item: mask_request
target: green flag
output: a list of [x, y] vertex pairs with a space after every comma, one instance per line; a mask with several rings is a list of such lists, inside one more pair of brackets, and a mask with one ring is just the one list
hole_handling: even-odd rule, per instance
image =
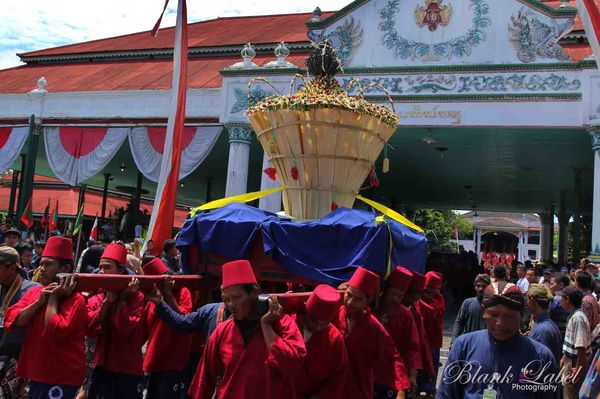
[[76, 219], [73, 231], [73, 236], [77, 235], [81, 229], [82, 227], [83, 217], [83, 213], [84, 205], [82, 204]]

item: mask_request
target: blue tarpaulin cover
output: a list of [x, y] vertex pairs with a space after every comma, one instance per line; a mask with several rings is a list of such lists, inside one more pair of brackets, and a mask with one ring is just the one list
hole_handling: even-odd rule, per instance
[[[381, 274], [386, 272], [391, 253], [391, 266], [401, 265], [418, 272], [423, 272], [428, 249], [427, 241], [423, 235], [398, 222], [388, 219], [383, 222], [376, 222], [376, 214], [368, 211], [344, 208], [338, 208], [320, 220], [299, 222], [280, 219], [275, 214], [240, 203], [233, 203], [205, 214], [198, 214], [184, 224], [177, 240], [178, 247], [198, 246], [202, 252], [218, 254], [227, 258], [240, 259], [247, 257], [254, 236], [259, 230], [262, 235], [265, 252], [290, 273], [323, 283], [335, 285], [348, 280], [357, 266], [363, 266]], [[189, 270], [185, 257], [182, 258], [184, 269]]]

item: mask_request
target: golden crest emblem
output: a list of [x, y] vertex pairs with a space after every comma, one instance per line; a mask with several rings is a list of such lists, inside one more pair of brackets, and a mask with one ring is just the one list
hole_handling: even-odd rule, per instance
[[418, 26], [421, 27], [427, 25], [430, 31], [435, 31], [439, 25], [443, 26], [447, 26], [453, 14], [453, 10], [451, 5], [442, 5], [443, 0], [425, 0], [425, 6], [418, 6], [415, 10], [415, 19]]

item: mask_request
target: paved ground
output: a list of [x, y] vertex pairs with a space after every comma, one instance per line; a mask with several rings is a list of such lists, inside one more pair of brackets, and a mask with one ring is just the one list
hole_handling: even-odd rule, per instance
[[441, 350], [440, 359], [441, 365], [438, 374], [438, 378], [437, 385], [439, 386], [443, 372], [449, 352], [449, 348], [451, 340], [453, 327], [456, 316], [460, 307], [460, 303], [449, 303], [448, 306], [448, 310], [445, 315], [444, 320], [444, 333], [443, 346]]

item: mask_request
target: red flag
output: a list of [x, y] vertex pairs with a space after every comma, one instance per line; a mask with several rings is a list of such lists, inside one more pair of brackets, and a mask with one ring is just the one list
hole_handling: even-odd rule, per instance
[[148, 230], [147, 237], [155, 243], [154, 252], [158, 252], [166, 239], [171, 238], [174, 219], [175, 204], [179, 177], [181, 150], [181, 140], [185, 122], [185, 114], [187, 87], [187, 67], [188, 53], [186, 0], [179, 0], [178, 5], [174, 49], [171, 103], [164, 148], [157, 190]]
[[89, 240], [93, 241], [97, 241], [98, 231], [98, 219], [97, 214], [92, 228], [92, 229], [90, 233]]
[[[580, 17], [589, 43], [592, 48], [593, 53], [597, 56], [600, 54], [600, 0], [577, 0], [577, 9]], [[597, 65], [600, 69], [600, 61], [597, 60]]]
[[48, 224], [49, 220], [49, 213], [50, 201], [50, 197], [48, 200], [48, 203], [45, 209], [40, 223], [42, 227], [44, 227]]
[[54, 209], [52, 217], [49, 222], [49, 230], [52, 231], [57, 230], [58, 226], [58, 205], [59, 207], [58, 200], [57, 199], [56, 206]]
[[21, 216], [20, 220], [28, 229], [34, 226], [34, 221], [32, 215], [31, 202], [31, 198], [27, 201], [26, 208], [25, 208]]

